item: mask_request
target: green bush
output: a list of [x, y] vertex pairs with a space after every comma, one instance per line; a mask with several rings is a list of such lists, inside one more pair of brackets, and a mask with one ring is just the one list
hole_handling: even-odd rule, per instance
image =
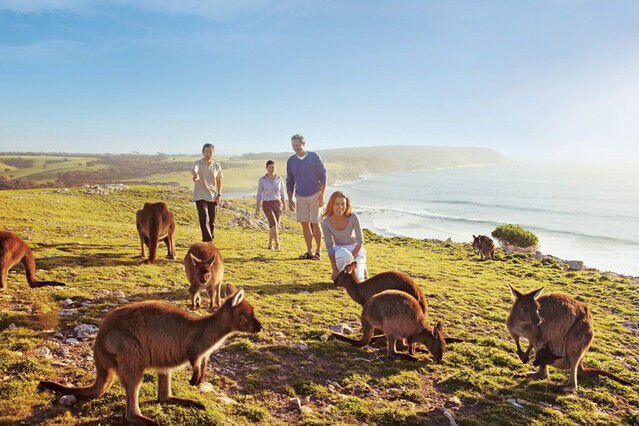
[[492, 232], [492, 236], [498, 240], [503, 244], [508, 244], [523, 248], [536, 247], [538, 244], [538, 237], [533, 233], [518, 225], [508, 224], [499, 226]]

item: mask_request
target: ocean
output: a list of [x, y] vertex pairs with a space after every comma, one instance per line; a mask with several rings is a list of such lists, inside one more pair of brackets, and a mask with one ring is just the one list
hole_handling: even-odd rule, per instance
[[534, 232], [540, 239], [539, 251], [568, 260], [581, 260], [588, 267], [625, 274], [639, 276], [639, 164], [635, 162], [611, 163], [545, 164], [518, 164], [419, 171], [370, 176], [360, 180], [338, 183], [327, 190], [327, 200], [332, 190], [339, 189], [350, 197], [364, 227], [387, 236], [404, 236], [470, 242], [473, 234], [489, 235], [499, 224], [514, 223]]

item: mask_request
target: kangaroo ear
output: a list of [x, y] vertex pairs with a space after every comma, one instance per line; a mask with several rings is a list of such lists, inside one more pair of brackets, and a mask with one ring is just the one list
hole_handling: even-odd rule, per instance
[[477, 238], [473, 233], [473, 239], [476, 239]]
[[448, 344], [464, 342], [464, 340], [459, 338], [450, 337], [446, 337], [445, 340], [446, 343]]
[[202, 261], [197, 257], [191, 253], [189, 254], [191, 259], [194, 264], [201, 263]]
[[438, 322], [433, 329], [432, 333], [435, 338], [439, 338], [439, 334], [440, 336], [442, 333], [443, 326], [442, 326], [441, 322]]
[[239, 303], [241, 303], [244, 297], [244, 289], [241, 289], [237, 291], [233, 297], [232, 302], [232, 307], [236, 307]]
[[522, 297], [524, 295], [516, 289], [510, 284], [508, 284], [510, 288], [513, 295], [518, 299]]
[[217, 257], [213, 254], [210, 258], [205, 261], [205, 263], [207, 263], [211, 265], [212, 267], [213, 265], [213, 264], [216, 258]]
[[534, 299], [537, 299], [541, 294], [544, 288], [545, 287], [541, 287], [541, 288], [535, 290], [529, 293], [529, 294], [533, 296]]
[[344, 271], [346, 274], [350, 274], [352, 270], [352, 266], [349, 264], [350, 265], [346, 265], [345, 269], [344, 267]]

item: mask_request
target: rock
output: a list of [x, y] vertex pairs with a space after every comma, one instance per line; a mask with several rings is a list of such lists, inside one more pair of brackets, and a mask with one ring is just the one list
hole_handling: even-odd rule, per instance
[[445, 242], [449, 243], [453, 242], [452, 241], [451, 237], [448, 237], [445, 241]]
[[115, 290], [110, 293], [110, 294], [112, 298], [117, 299], [122, 299], [126, 297], [126, 294], [123, 292], [119, 290]]
[[351, 327], [344, 323], [340, 323], [329, 327], [329, 329], [335, 332], [336, 332], [344, 334], [351, 334], [354, 332], [352, 328]]
[[68, 298], [64, 300], [63, 299], [62, 306], [66, 307], [69, 307], [73, 305], [74, 303], [72, 299]]
[[64, 343], [71, 344], [76, 344], [80, 342], [77, 339], [73, 338], [68, 338], [64, 340]]
[[542, 259], [545, 258], [545, 254], [544, 256], [540, 251], [536, 251], [534, 255], [533, 256], [538, 259]]
[[10, 331], [16, 328], [16, 325], [14, 323], [10, 323], [12, 324], [8, 324], [10, 325], [6, 327], [3, 331]]
[[320, 341], [325, 342], [329, 340], [330, 336], [329, 334], [322, 334], [324, 335], [320, 336]]
[[49, 348], [45, 347], [43, 347], [36, 349], [34, 352], [37, 356], [45, 358], [51, 358], [52, 356], [50, 351]]
[[217, 399], [220, 401], [220, 402], [228, 404], [236, 404], [237, 402], [237, 401], [227, 396], [222, 396]]
[[303, 320], [301, 318], [297, 317], [296, 317], [292, 320], [296, 323], [303, 323]]
[[76, 397], [72, 395], [64, 395], [59, 399], [58, 404], [62, 406], [69, 407], [73, 406], [77, 401]]
[[278, 285], [282, 284], [283, 280], [282, 279], [278, 279], [278, 280], [273, 283], [273, 284]]
[[209, 382], [203, 382], [198, 387], [201, 392], [209, 393], [212, 392], [213, 392], [217, 389]]
[[525, 408], [524, 407], [523, 405], [519, 403], [517, 399], [513, 398], [510, 398], [506, 400], [516, 408], [521, 409]]
[[284, 340], [286, 337], [284, 333], [280, 331], [275, 331], [269, 334], [277, 340]]
[[623, 325], [624, 325], [624, 327], [628, 329], [633, 335], [637, 335], [638, 333], [639, 325], [639, 321], [626, 321]]
[[293, 309], [301, 309], [300, 305], [294, 304], [292, 306]]
[[59, 311], [59, 315], [62, 316], [69, 316], [79, 314], [78, 309], [62, 309]]
[[122, 304], [128, 304], [129, 302], [129, 300], [125, 298], [119, 298], [118, 300], [117, 298], [117, 303]]
[[110, 290], [106, 289], [100, 289], [96, 294], [96, 296], [101, 297], [106, 297], [110, 296], [111, 293]]
[[440, 407], [439, 409], [448, 420], [450, 426], [457, 426], [457, 424], [454, 418], [452, 411], [447, 408], [443, 407]]
[[289, 401], [289, 405], [293, 408], [299, 410], [301, 413], [302, 409], [302, 403], [300, 399], [300, 398], [295, 397], [297, 398], [291, 398]]
[[83, 324], [79, 325], [74, 328], [74, 332], [78, 338], [87, 338], [92, 337], [96, 335], [98, 331], [98, 327], [94, 325], [90, 324]]
[[293, 348], [303, 351], [305, 351], [309, 350], [309, 346], [302, 342], [297, 342], [292, 345]]
[[571, 271], [579, 271], [584, 269], [584, 265], [582, 261], [574, 260], [570, 261], [567, 261], [568, 270]]

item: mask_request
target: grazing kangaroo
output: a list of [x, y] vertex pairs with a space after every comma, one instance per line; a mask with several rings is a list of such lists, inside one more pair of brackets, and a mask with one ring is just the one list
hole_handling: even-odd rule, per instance
[[558, 356], [552, 353], [552, 352], [548, 343], [544, 347], [535, 353], [535, 358], [533, 361], [533, 366], [539, 366], [552, 364], [555, 361], [562, 358], [562, 356]]
[[153, 263], [156, 259], [156, 253], [159, 241], [164, 241], [167, 246], [169, 259], [175, 259], [175, 243], [174, 236], [176, 224], [174, 216], [168, 209], [166, 203], [162, 202], [145, 202], [143, 209], [136, 211], [136, 224], [140, 239], [141, 247], [141, 253], [140, 257], [145, 258], [145, 253], [144, 246], [147, 245], [149, 252], [149, 258], [139, 262], [142, 264], [148, 264]]
[[[510, 286], [512, 292], [516, 299], [507, 318], [507, 328], [515, 340], [518, 355], [523, 362], [527, 363], [530, 352], [534, 346], [536, 353], [542, 352], [546, 348], [561, 357], [547, 364], [540, 364], [538, 372], [517, 376], [538, 379], [548, 378], [548, 364], [560, 369], [570, 369], [571, 373], [568, 383], [564, 386], [567, 391], [575, 391], [577, 387], [577, 379], [591, 376], [604, 375], [623, 384], [631, 384], [609, 372], [596, 368], [583, 368], [583, 357], [589, 348], [594, 336], [594, 329], [591, 313], [587, 305], [564, 294], [551, 294], [540, 296], [543, 287], [525, 294]], [[526, 338], [529, 342], [529, 346], [525, 354], [521, 349], [519, 341], [520, 337]]]
[[18, 262], [21, 261], [24, 267], [27, 280], [31, 288], [46, 286], [63, 286], [67, 284], [56, 281], [40, 281], [35, 278], [35, 261], [30, 247], [14, 232], [7, 230], [0, 230], [0, 290], [5, 288], [7, 284], [8, 271]]
[[[415, 298], [424, 314], [426, 313], [427, 307], [426, 299], [422, 291], [415, 281], [407, 275], [397, 271], [387, 271], [376, 275], [364, 281], [360, 282], [356, 274], [357, 261], [345, 267], [338, 275], [334, 282], [336, 286], [344, 287], [353, 301], [363, 306], [372, 296], [386, 290], [399, 290], [405, 292]], [[409, 350], [411, 354], [415, 351], [412, 345]], [[374, 341], [384, 336], [375, 336]], [[333, 332], [333, 335], [339, 338], [337, 334]]]
[[214, 309], [214, 299], [216, 308], [221, 305], [221, 297], [220, 293], [224, 272], [224, 265], [222, 255], [213, 242], [204, 242], [194, 244], [190, 247], [184, 259], [184, 264], [187, 277], [190, 284], [189, 293], [191, 300], [191, 310], [199, 309], [201, 303], [200, 292], [206, 290], [210, 298], [210, 309]]
[[338, 339], [348, 342], [357, 347], [362, 347], [368, 345], [372, 339], [375, 328], [380, 329], [384, 332], [387, 340], [387, 356], [398, 356], [416, 361], [417, 359], [411, 355], [398, 353], [396, 349], [397, 339], [407, 339], [410, 347], [418, 343], [424, 344], [428, 349], [437, 363], [441, 362], [447, 344], [462, 341], [455, 338], [443, 338], [443, 326], [439, 322], [432, 330], [428, 325], [421, 306], [414, 297], [402, 291], [394, 290], [386, 290], [374, 295], [364, 304], [361, 317], [363, 337], [358, 341], [341, 335], [335, 335]]
[[494, 242], [490, 237], [483, 235], [477, 236], [473, 235], [473, 241], [472, 245], [475, 253], [480, 255], [480, 260], [484, 260], [489, 258], [495, 260], [494, 254], [495, 250], [495, 246]]
[[233, 297], [228, 299], [216, 313], [206, 316], [202, 316], [182, 310], [170, 304], [159, 301], [149, 301], [130, 304], [110, 311], [101, 323], [94, 345], [94, 355], [97, 377], [93, 385], [81, 387], [72, 387], [48, 381], [39, 382], [42, 388], [86, 398], [97, 398], [109, 390], [116, 373], [126, 392], [126, 420], [133, 423], [152, 425], [158, 424], [141, 413], [138, 402], [139, 389], [145, 369], [152, 368], [158, 371], [158, 401], [173, 403], [204, 409], [203, 405], [196, 401], [171, 396], [171, 370], [190, 362], [193, 369], [190, 385], [199, 385], [204, 378], [209, 354], [222, 345], [226, 338], [236, 331], [257, 333], [263, 328], [254, 315], [253, 308], [244, 298], [244, 290], [239, 290]]

